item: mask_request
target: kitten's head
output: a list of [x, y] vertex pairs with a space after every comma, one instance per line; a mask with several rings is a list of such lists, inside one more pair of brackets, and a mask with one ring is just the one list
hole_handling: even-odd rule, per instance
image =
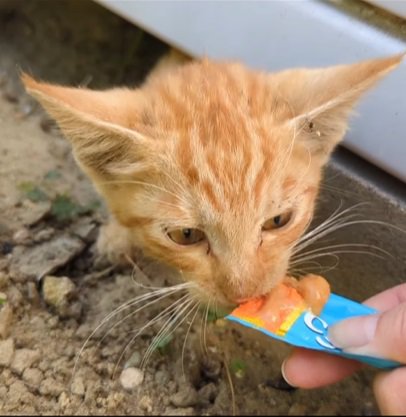
[[149, 78], [141, 88], [94, 91], [82, 88], [70, 88], [37, 82], [27, 76], [22, 77], [26, 87], [58, 122], [62, 130], [71, 141], [76, 159], [104, 197], [111, 211], [118, 221], [130, 229], [134, 239], [148, 254], [178, 269], [186, 280], [197, 283], [201, 293], [224, 304], [233, 303], [266, 293], [284, 277], [293, 247], [311, 221], [323, 166], [337, 143], [343, 138], [347, 125], [347, 118], [358, 97], [401, 61], [401, 56], [388, 58], [323, 69], [295, 69], [273, 74], [251, 71], [236, 63], [220, 63], [207, 60], [193, 62]]

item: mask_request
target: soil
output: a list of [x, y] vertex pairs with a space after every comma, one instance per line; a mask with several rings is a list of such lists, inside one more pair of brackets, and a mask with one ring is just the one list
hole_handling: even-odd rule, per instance
[[140, 269], [124, 268], [109, 264], [98, 256], [94, 246], [98, 231], [106, 216], [105, 208], [89, 182], [76, 166], [67, 143], [39, 106], [25, 94], [18, 77], [21, 69], [48, 81], [100, 88], [119, 85], [138, 85], [154, 63], [168, 48], [163, 43], [92, 2], [83, 0], [12, 0], [1, 0], [0, 9], [0, 299], [4, 300], [0, 307], [0, 414], [100, 414], [227, 415], [377, 415], [377, 410], [370, 388], [372, 373], [364, 371], [334, 386], [311, 391], [286, 389], [280, 380], [280, 365], [289, 350], [284, 345], [261, 338], [222, 320], [211, 320], [207, 327], [207, 336], [203, 338], [200, 318], [189, 330], [188, 321], [178, 328], [172, 340], [166, 340], [156, 348], [146, 366], [141, 366], [142, 358], [162, 323], [157, 323], [131, 342], [137, 328], [144, 325], [174, 300], [159, 302], [128, 317], [129, 310], [124, 310], [107, 322], [102, 321], [109, 313], [146, 290], [136, 283], [161, 287], [169, 283], [170, 271], [139, 257]]

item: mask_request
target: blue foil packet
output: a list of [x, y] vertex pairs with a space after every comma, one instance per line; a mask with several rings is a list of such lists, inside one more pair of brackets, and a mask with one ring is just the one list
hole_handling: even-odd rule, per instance
[[265, 321], [252, 311], [241, 306], [225, 317], [228, 320], [236, 322], [259, 331], [271, 337], [289, 344], [293, 346], [316, 350], [360, 361], [377, 368], [386, 369], [392, 369], [403, 365], [394, 361], [378, 358], [345, 353], [340, 349], [334, 346], [328, 338], [328, 328], [337, 322], [352, 317], [377, 313], [377, 311], [369, 307], [337, 295], [331, 294], [320, 315], [316, 316], [303, 304], [296, 306], [287, 316], [282, 318], [276, 325], [269, 326]]

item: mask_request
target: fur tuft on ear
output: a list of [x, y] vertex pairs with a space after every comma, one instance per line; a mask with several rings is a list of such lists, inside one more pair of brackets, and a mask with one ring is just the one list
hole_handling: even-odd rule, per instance
[[39, 82], [24, 73], [21, 78], [28, 93], [35, 97], [56, 121], [64, 134], [71, 141], [75, 157], [83, 169], [93, 176], [109, 177], [116, 175], [134, 174], [145, 169], [145, 158], [151, 150], [151, 139], [146, 137], [130, 126], [127, 116], [130, 112], [137, 115], [139, 106], [139, 98], [136, 90], [120, 89], [97, 91], [81, 88], [71, 88]]
[[343, 137], [347, 128], [347, 120], [354, 106], [363, 94], [388, 73], [399, 65], [403, 58], [404, 54], [389, 57], [364, 61], [350, 65], [343, 65], [318, 69], [301, 69], [289, 70], [275, 74], [272, 78], [280, 96], [287, 100], [293, 112], [293, 116], [287, 121], [298, 132], [298, 137], [305, 141], [306, 145], [313, 155], [318, 155], [322, 163], [326, 162], [330, 154]]

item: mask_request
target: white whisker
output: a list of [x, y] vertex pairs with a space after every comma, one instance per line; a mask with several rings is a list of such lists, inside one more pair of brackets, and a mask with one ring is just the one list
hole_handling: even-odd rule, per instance
[[184, 342], [182, 348], [181, 360], [182, 366], [182, 372], [184, 376], [185, 374], [184, 365], [184, 361], [185, 351], [187, 340], [188, 337], [194, 322], [199, 312], [200, 301], [199, 303], [199, 300], [193, 308], [192, 311], [195, 309], [196, 310], [194, 315], [190, 322], [188, 329], [185, 336]]
[[181, 307], [185, 303], [185, 299], [189, 298], [189, 294], [186, 294], [166, 308], [155, 317], [147, 322], [146, 324], [136, 331], [136, 333], [126, 345], [116, 363], [113, 373], [113, 380], [116, 373], [118, 367], [122, 359], [129, 348], [138, 337], [149, 327], [159, 321], [169, 316], [169, 317]]
[[175, 332], [178, 327], [184, 322], [194, 309], [190, 311], [176, 324], [181, 316], [188, 310], [191, 305], [195, 303], [195, 298], [189, 299], [190, 300], [186, 300], [176, 311], [174, 316], [169, 319], [162, 328], [160, 332], [156, 335], [146, 353], [145, 354], [141, 364], [141, 368], [145, 368], [152, 354], [158, 346], [160, 342]]
[[[86, 339], [76, 357], [72, 373], [72, 379], [76, 372], [79, 361], [82, 354], [85, 349], [90, 341], [99, 330], [110, 320], [121, 312], [153, 298], [157, 298], [156, 299], [148, 303], [137, 310], [128, 315], [127, 318], [132, 315], [165, 298], [175, 293], [189, 288], [188, 283], [166, 288], [160, 288], [150, 293], [138, 296], [133, 299], [128, 301], [117, 308], [112, 312], [108, 314], [92, 332]], [[104, 339], [107, 335], [102, 338]], [[123, 320], [119, 321], [122, 322]]]
[[[352, 244], [339, 244], [326, 246], [318, 248], [313, 250], [297, 253], [292, 256], [291, 259], [293, 262], [307, 255], [317, 254], [318, 253], [326, 250], [342, 248], [346, 248], [350, 249], [354, 247], [355, 248], [366, 248], [373, 249], [381, 253], [393, 258], [391, 254], [383, 249], [377, 246], [373, 245], [358, 243], [354, 243]], [[371, 252], [372, 254], [375, 252]]]
[[331, 257], [338, 258], [336, 254], [363, 254], [375, 257], [381, 259], [385, 259], [384, 257], [375, 253], [370, 252], [366, 251], [362, 251], [358, 250], [350, 251], [340, 250], [342, 251], [337, 251], [321, 253], [314, 254], [298, 259], [294, 262], [293, 261], [292, 266], [294, 266], [304, 261], [305, 261], [311, 260], [323, 257]]

